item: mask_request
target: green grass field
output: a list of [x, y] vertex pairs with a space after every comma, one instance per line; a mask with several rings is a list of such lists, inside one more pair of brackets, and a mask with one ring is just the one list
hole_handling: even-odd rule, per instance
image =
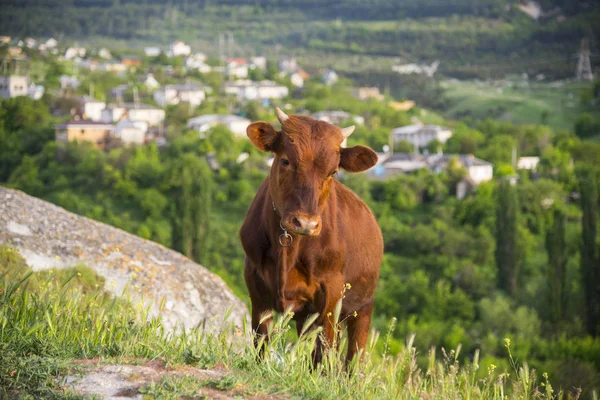
[[443, 82], [449, 107], [444, 113], [449, 118], [459, 118], [469, 116], [479, 119], [488, 117], [519, 124], [544, 124], [556, 129], [572, 129], [576, 120], [580, 113], [588, 110], [581, 106], [580, 98], [583, 91], [591, 86], [591, 82], [570, 82], [562, 85], [541, 83], [530, 83], [527, 87], [514, 82], [509, 82], [503, 85], [480, 82], [451, 80]]
[[[183, 334], [172, 334], [165, 331], [159, 319], [148, 317], [147, 311], [123, 299], [112, 299], [101, 287], [102, 279], [84, 267], [54, 272], [31, 272], [15, 249], [0, 247], [0, 355], [0, 398], [87, 399], [74, 391], [66, 383], [66, 376], [82, 376], [87, 374], [85, 365], [146, 364], [158, 362], [172, 371], [186, 371], [190, 373], [166, 375], [136, 389], [146, 399], [209, 398], [208, 390], [218, 390], [232, 397], [273, 396], [267, 398], [354, 399], [406, 399], [425, 398], [450, 399], [561, 398], [562, 394], [553, 392], [546, 374], [537, 374], [525, 364], [518, 364], [511, 355], [510, 340], [505, 339], [511, 370], [502, 370], [493, 365], [479, 366], [479, 352], [466, 365], [458, 365], [460, 346], [455, 350], [433, 349], [420, 356], [413, 344], [414, 336], [393, 356], [388, 350], [394, 322], [390, 324], [389, 332], [381, 338], [373, 331], [363, 363], [355, 362], [345, 369], [343, 358], [345, 339], [339, 334], [339, 342], [327, 352], [322, 363], [314, 368], [311, 361], [311, 351], [316, 340], [320, 340], [320, 331], [305, 329], [301, 339], [290, 340], [291, 313], [276, 317], [270, 328], [271, 336], [264, 357], [259, 357], [247, 327], [236, 329], [224, 323], [221, 333], [209, 334], [196, 329]], [[202, 379], [193, 373], [216, 368], [225, 374], [219, 379]], [[340, 303], [334, 317], [338, 332], [343, 323], [339, 319]], [[425, 356], [424, 366], [416, 360]]]

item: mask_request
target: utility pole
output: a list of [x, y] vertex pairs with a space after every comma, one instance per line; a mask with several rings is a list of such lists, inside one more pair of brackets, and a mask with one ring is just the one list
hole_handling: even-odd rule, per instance
[[587, 38], [583, 38], [581, 42], [581, 47], [580, 51], [578, 55], [578, 62], [576, 74], [576, 80], [580, 81], [583, 80], [593, 81], [594, 77], [591, 66], [590, 57], [589, 42]]

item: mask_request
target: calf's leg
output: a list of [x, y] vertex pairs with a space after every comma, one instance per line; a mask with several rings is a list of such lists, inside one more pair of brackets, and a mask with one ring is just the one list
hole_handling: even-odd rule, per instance
[[355, 356], [365, 348], [369, 333], [372, 313], [373, 309], [373, 301], [371, 301], [361, 309], [357, 311], [356, 318], [352, 315], [349, 316], [346, 321], [348, 330], [348, 345], [346, 363], [346, 367]]

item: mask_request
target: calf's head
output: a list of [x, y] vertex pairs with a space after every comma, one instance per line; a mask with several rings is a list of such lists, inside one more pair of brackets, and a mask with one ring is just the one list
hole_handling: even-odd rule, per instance
[[341, 147], [341, 142], [353, 132], [354, 126], [341, 129], [324, 121], [315, 120], [309, 117], [292, 115], [288, 116], [277, 107], [276, 113], [283, 129], [278, 132], [267, 122], [254, 122], [247, 129], [247, 134], [253, 145], [260, 150], [274, 153], [274, 158], [269, 177], [270, 194], [275, 206], [281, 217], [281, 224], [288, 230], [297, 234], [318, 236], [322, 228], [321, 215], [329, 196], [333, 181], [333, 176], [340, 167], [349, 172], [360, 172], [372, 167], [377, 161], [377, 154], [371, 149], [364, 146], [356, 146], [348, 148]]

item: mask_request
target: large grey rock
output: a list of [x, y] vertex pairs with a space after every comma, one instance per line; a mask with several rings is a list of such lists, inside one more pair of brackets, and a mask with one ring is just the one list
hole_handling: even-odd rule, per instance
[[[127, 293], [135, 300], [143, 299], [153, 315], [161, 315], [167, 329], [178, 327], [192, 328], [200, 324], [210, 331], [215, 331], [221, 327], [227, 310], [231, 311], [230, 320], [238, 326], [247, 315], [247, 309], [244, 303], [232, 293], [221, 278], [180, 254], [156, 243], [138, 237], [116, 228], [69, 212], [59, 207], [16, 190], [0, 187], [0, 243], [18, 248], [30, 267], [36, 270], [70, 267], [81, 264], [88, 266], [106, 279], [106, 289], [120, 296], [129, 283]], [[159, 310], [160, 304], [164, 299], [164, 309]]]

